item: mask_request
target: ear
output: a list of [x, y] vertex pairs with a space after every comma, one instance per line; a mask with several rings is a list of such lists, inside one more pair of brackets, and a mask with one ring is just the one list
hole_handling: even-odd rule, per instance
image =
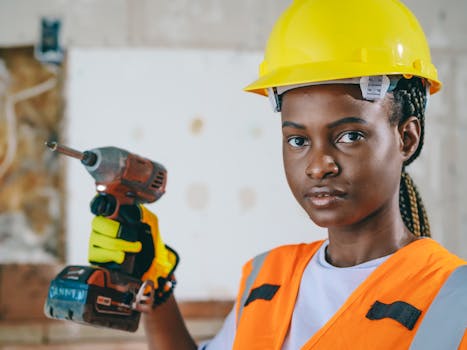
[[398, 128], [400, 139], [400, 149], [405, 161], [409, 159], [413, 155], [417, 148], [419, 144], [421, 135], [421, 127], [420, 122], [415, 116], [411, 116], [403, 122], [399, 124]]

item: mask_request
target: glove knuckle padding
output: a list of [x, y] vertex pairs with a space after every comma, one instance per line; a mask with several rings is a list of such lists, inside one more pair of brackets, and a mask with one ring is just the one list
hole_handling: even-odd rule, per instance
[[96, 232], [102, 235], [103, 235], [116, 238], [118, 236], [120, 229], [120, 223], [102, 216], [96, 216], [92, 221], [92, 228], [93, 232]]
[[125, 256], [126, 255], [122, 252], [118, 251], [114, 251], [97, 247], [95, 246], [90, 246], [89, 249], [89, 254], [88, 259], [90, 262], [99, 263], [104, 263], [115, 262], [119, 264], [123, 263]]
[[123, 239], [115, 238], [120, 236], [122, 226], [119, 222], [100, 216], [95, 216], [92, 222], [92, 229], [89, 241], [88, 261], [96, 263], [103, 263], [114, 262], [120, 264], [124, 261], [126, 252], [131, 253], [137, 253], [141, 251], [142, 247], [141, 242], [137, 241], [131, 242]]
[[118, 251], [134, 253], [141, 251], [141, 242], [137, 241], [135, 242], [131, 242], [121, 239], [109, 237], [99, 233], [100, 232], [93, 231], [90, 238], [90, 243], [94, 246], [114, 251]]

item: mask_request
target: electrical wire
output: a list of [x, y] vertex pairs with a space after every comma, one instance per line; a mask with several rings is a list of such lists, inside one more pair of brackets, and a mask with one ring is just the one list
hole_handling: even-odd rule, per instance
[[2, 179], [12, 164], [17, 150], [17, 128], [15, 106], [18, 102], [29, 99], [44, 93], [54, 88], [57, 84], [57, 80], [55, 76], [57, 72], [54, 68], [50, 67], [49, 70], [55, 75], [45, 81], [30, 88], [27, 88], [12, 95], [6, 94], [5, 105], [6, 129], [6, 150], [5, 155], [0, 164], [0, 179]]

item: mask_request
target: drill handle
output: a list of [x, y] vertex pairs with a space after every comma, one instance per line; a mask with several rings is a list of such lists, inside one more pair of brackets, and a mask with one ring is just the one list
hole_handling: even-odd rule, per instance
[[[132, 219], [127, 215], [123, 215], [120, 211], [120, 204], [115, 197], [109, 194], [99, 193], [92, 201], [90, 207], [92, 214], [99, 216], [104, 216], [110, 219], [115, 220], [123, 224], [127, 223]], [[110, 263], [96, 264], [114, 270], [119, 270], [133, 276], [134, 270], [136, 253], [125, 253], [125, 258], [122, 264]], [[132, 231], [125, 231], [121, 230], [116, 238], [122, 239], [128, 241], [134, 242], [138, 240], [138, 236], [136, 232]]]

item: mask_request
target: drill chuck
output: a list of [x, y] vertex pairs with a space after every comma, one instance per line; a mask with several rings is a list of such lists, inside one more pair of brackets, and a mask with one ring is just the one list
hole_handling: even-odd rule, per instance
[[81, 163], [86, 166], [94, 166], [97, 161], [97, 154], [91, 151], [84, 151], [82, 154], [82, 156]]

